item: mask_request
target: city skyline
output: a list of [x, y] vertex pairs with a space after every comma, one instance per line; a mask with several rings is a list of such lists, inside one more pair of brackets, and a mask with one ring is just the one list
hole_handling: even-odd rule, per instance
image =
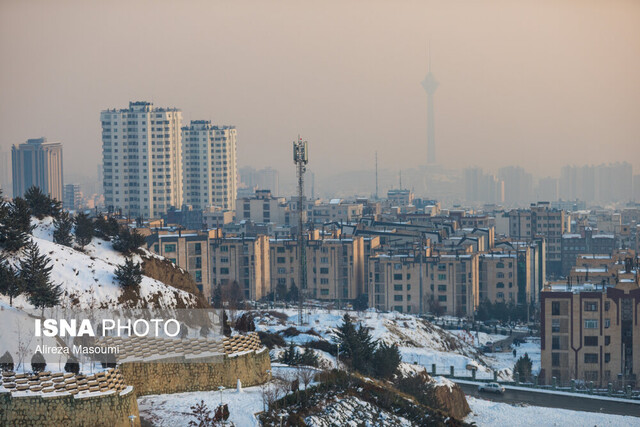
[[[145, 4], [127, 5], [127, 16], [121, 16], [118, 3], [95, 5], [67, 2], [55, 4], [3, 2], [0, 50], [9, 63], [0, 76], [3, 97], [0, 103], [1, 148], [43, 135], [64, 143], [70, 158], [68, 173], [91, 175], [100, 161], [100, 125], [94, 113], [140, 99], [183, 109], [185, 122], [205, 117], [219, 123], [238, 127], [238, 165], [294, 173], [288, 160], [290, 138], [300, 133], [310, 141], [311, 168], [319, 177], [351, 170], [373, 170], [375, 150], [379, 153], [380, 168], [397, 169], [425, 167], [427, 130], [425, 94], [419, 84], [428, 66], [425, 45], [430, 39], [433, 63], [440, 84], [435, 115], [438, 159], [442, 166], [459, 168], [487, 164], [497, 169], [504, 166], [536, 164], [536, 174], [557, 176], [564, 164], [605, 164], [626, 158], [638, 169], [640, 127], [633, 114], [640, 106], [639, 59], [627, 53], [639, 50], [640, 31], [633, 25], [640, 14], [640, 4], [620, 1], [606, 5], [565, 2], [554, 4], [524, 3], [507, 7], [492, 2], [460, 8], [438, 3], [392, 5], [380, 3], [363, 10], [357, 3], [313, 5], [280, 2], [248, 8], [222, 3], [155, 4], [147, 20]], [[161, 33], [162, 23], [170, 20], [184, 31]], [[202, 56], [198, 52], [213, 44], [212, 54]], [[210, 16], [218, 17], [216, 26], [206, 25]], [[115, 33], [109, 24], [117, 18], [119, 26]], [[16, 42], [9, 43], [14, 32], [22, 35]], [[351, 24], [358, 19], [357, 32]], [[75, 43], [78, 32], [84, 37]]]

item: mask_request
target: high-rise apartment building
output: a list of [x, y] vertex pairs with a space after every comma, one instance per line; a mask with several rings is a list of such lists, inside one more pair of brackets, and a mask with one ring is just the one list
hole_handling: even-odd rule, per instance
[[151, 102], [130, 102], [128, 109], [119, 109], [105, 110], [101, 112], [103, 151], [104, 194], [106, 207], [114, 210], [120, 210], [124, 215], [148, 218], [156, 218], [173, 206], [178, 207], [182, 206], [182, 161], [181, 138], [182, 112], [177, 108], [155, 108]]
[[64, 187], [64, 196], [63, 205], [64, 209], [71, 210], [75, 210], [79, 209], [81, 201], [82, 194], [80, 191], [80, 186], [77, 184], [66, 184]]
[[59, 201], [63, 200], [63, 173], [62, 144], [58, 142], [48, 142], [45, 137], [34, 139], [30, 139], [25, 143], [12, 146], [12, 161], [13, 197], [22, 197], [27, 190], [33, 186], [39, 187], [44, 193]]
[[11, 157], [9, 152], [0, 149], [0, 187], [5, 197], [12, 195], [11, 180]]
[[182, 144], [184, 195], [184, 203], [191, 206], [195, 209], [205, 209], [212, 206], [231, 211], [235, 210], [237, 191], [236, 128], [232, 126], [213, 126], [210, 121], [197, 120], [182, 128]]

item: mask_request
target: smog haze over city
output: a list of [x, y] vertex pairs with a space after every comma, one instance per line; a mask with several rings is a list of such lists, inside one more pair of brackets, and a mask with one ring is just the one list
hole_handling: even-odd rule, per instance
[[[450, 169], [478, 166], [493, 173], [505, 165], [520, 165], [536, 176], [558, 176], [563, 165], [598, 164], [625, 160], [640, 168], [640, 79], [640, 3], [633, 1], [364, 2], [360, 1], [131, 2], [3, 1], [0, 5], [0, 53], [4, 63], [0, 75], [0, 148], [6, 151], [13, 145], [41, 136], [65, 144], [65, 174], [94, 177], [101, 160], [100, 110], [126, 107], [129, 101], [149, 101], [157, 105], [182, 109], [185, 123], [198, 118], [238, 127], [238, 167], [278, 168], [282, 181], [295, 179], [289, 146], [299, 133], [310, 142], [310, 167], [319, 183], [339, 174], [373, 170], [377, 150], [382, 187], [397, 185], [399, 170], [427, 166], [427, 97], [420, 84], [427, 72], [430, 49], [432, 71], [440, 84], [435, 95], [435, 134], [438, 164]], [[365, 181], [359, 192], [371, 191], [373, 177], [365, 173], [357, 178]]]

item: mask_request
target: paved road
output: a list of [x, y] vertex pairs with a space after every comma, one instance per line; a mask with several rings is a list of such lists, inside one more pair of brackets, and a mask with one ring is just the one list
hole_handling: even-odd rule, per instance
[[596, 399], [573, 395], [564, 396], [560, 394], [541, 393], [535, 391], [507, 389], [503, 395], [496, 394], [485, 392], [478, 392], [478, 384], [457, 383], [467, 395], [482, 399], [513, 404], [524, 404], [532, 406], [537, 406], [553, 408], [560, 408], [579, 411], [603, 413], [621, 415], [626, 415], [640, 417], [640, 403], [631, 403], [616, 401]]

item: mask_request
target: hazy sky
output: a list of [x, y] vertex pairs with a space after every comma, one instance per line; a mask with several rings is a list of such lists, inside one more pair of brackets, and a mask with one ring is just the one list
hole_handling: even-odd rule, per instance
[[520, 164], [535, 174], [557, 174], [561, 165], [627, 160], [634, 164], [634, 173], [640, 171], [640, 1], [385, 1], [114, 1], [0, 1], [0, 147], [6, 149], [29, 138], [43, 136], [64, 142], [66, 173], [94, 174], [101, 157], [99, 114], [102, 109], [127, 107], [130, 100], [149, 100], [157, 106], [181, 107], [185, 121], [202, 118], [237, 126], [239, 166], [273, 167], [293, 173], [290, 144], [300, 132], [310, 143], [311, 166], [318, 174], [373, 168], [374, 150], [378, 151], [381, 168], [417, 167], [426, 163], [426, 96], [420, 84], [426, 73], [428, 40], [432, 47], [432, 69], [441, 85], [436, 94], [436, 138], [438, 161], [446, 166], [480, 165], [491, 170], [507, 164]]

